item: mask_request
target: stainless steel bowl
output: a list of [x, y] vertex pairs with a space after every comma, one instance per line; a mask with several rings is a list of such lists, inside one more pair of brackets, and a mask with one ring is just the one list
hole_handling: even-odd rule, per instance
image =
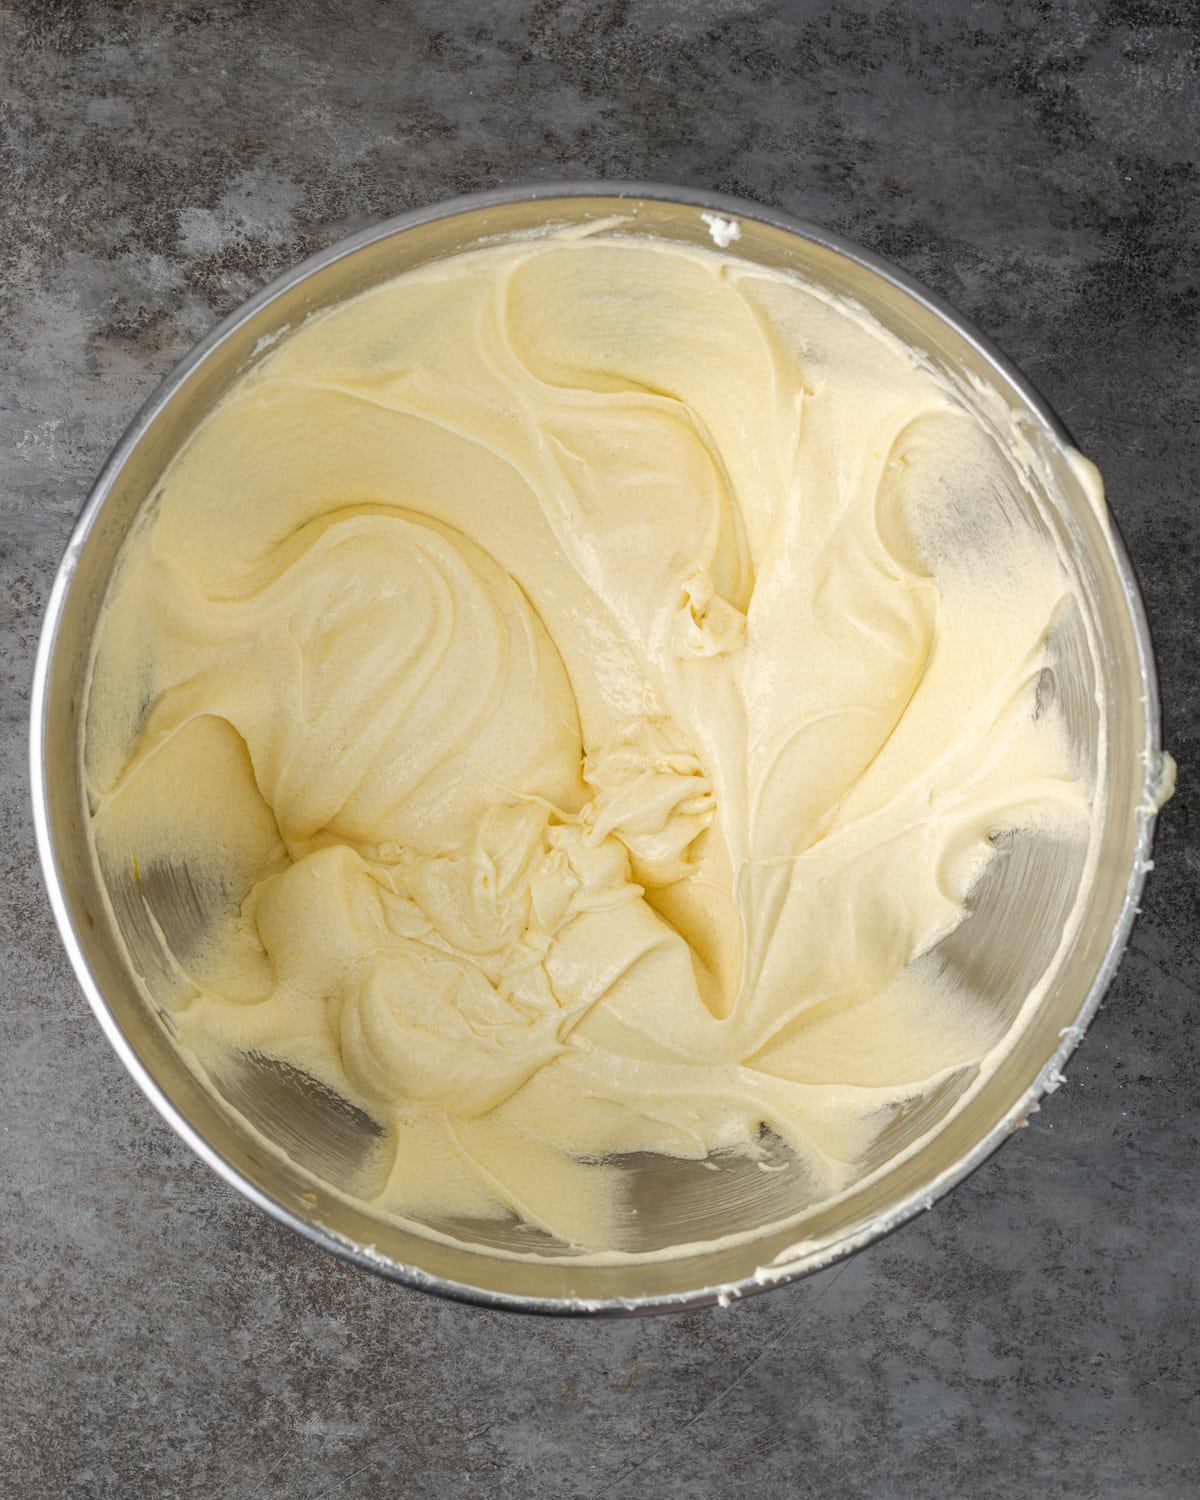
[[[1156, 678], [1146, 621], [1127, 554], [1111, 526], [1090, 503], [1064, 429], [1026, 380], [955, 312], [900, 271], [830, 233], [782, 214], [709, 194], [643, 185], [582, 184], [484, 193], [407, 214], [346, 240], [285, 275], [227, 319], [184, 360], [138, 415], [109, 458], [82, 512], [50, 593], [32, 692], [32, 786], [39, 849], [54, 913], [77, 976], [111, 1044], [162, 1115], [211, 1166], [248, 1198], [309, 1239], [356, 1264], [430, 1291], [509, 1308], [559, 1313], [663, 1310], [726, 1300], [812, 1272], [882, 1236], [933, 1202], [986, 1158], [1056, 1084], [1115, 971], [1129, 934], [1148, 859], [1161, 775]], [[971, 919], [946, 943], [946, 961], [964, 967], [1000, 1012], [1014, 1014], [1058, 946], [1082, 879], [1088, 882], [1085, 911], [1041, 1002], [987, 1086], [971, 1098], [935, 1097], [888, 1129], [876, 1175], [837, 1203], [805, 1211], [787, 1174], [697, 1173], [694, 1163], [641, 1162], [640, 1199], [647, 1246], [694, 1242], [687, 1252], [667, 1259], [586, 1265], [565, 1251], [532, 1262], [443, 1235], [382, 1221], [340, 1193], [374, 1143], [371, 1123], [286, 1070], [255, 1058], [206, 1058], [207, 1083], [185, 1062], [172, 1039], [169, 1008], [146, 1000], [154, 995], [154, 958], [127, 897], [100, 888], [89, 850], [80, 756], [81, 701], [97, 618], [121, 544], [161, 473], [214, 404], [257, 356], [305, 317], [418, 265], [505, 238], [622, 215], [630, 230], [688, 244], [710, 244], [714, 213], [741, 227], [732, 252], [762, 265], [785, 268], [861, 305], [955, 380], [980, 383], [1012, 411], [1040, 476], [1040, 505], [1076, 568], [1086, 601], [1082, 617], [1056, 640], [1058, 689], [1072, 737], [1084, 755], [1103, 755], [1103, 830], [1097, 859], [1089, 870], [1036, 841], [1013, 847], [991, 866]]]

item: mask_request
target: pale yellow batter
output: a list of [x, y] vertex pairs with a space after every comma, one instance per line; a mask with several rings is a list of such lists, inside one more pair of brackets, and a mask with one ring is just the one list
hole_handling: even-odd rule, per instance
[[512, 1213], [584, 1248], [604, 1250], [622, 1211], [619, 1171], [595, 1163], [643, 1150], [699, 1158], [720, 1149], [753, 1153], [765, 1127], [790, 1144], [818, 1196], [844, 1190], [895, 1109], [997, 1054], [996, 1021], [923, 959], [956, 926], [1000, 831], [1040, 824], [1086, 843], [1092, 788], [1081, 784], [1055, 712], [1034, 703], [1045, 643], [1070, 588], [1049, 541], [1024, 521], [1013, 466], [946, 384], [870, 320], [793, 280], [721, 254], [604, 234], [503, 245], [412, 273], [308, 322], [244, 376], [164, 477], [153, 517], [129, 549], [108, 603], [91, 683], [86, 748], [96, 850], [103, 868], [184, 870], [202, 919], [177, 953], [179, 1029], [281, 1057], [334, 1087], [387, 1126], [395, 1155], [379, 1206], [415, 1217]]

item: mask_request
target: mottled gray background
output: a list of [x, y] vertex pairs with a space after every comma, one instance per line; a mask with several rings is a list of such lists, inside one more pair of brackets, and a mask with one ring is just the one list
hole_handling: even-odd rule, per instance
[[[734, 0], [222, 3], [0, 2], [0, 956], [0, 1493], [6, 1496], [461, 1496], [1174, 1497], [1198, 1493], [1197, 1128], [1198, 843], [1190, 811], [1200, 711], [1197, 624], [1198, 20], [1189, 0], [1112, 3], [760, 4]], [[1145, 588], [1163, 673], [1167, 741], [1183, 768], [1130, 954], [1063, 1087], [1017, 1139], [928, 1216], [828, 1274], [726, 1311], [601, 1325], [517, 1319], [437, 1302], [368, 1278], [311, 1249], [240, 1200], [173, 1138], [111, 1055], [60, 953], [35, 867], [25, 779], [28, 685], [42, 600], [77, 509], [107, 450], [141, 401], [197, 337], [264, 281], [311, 251], [395, 211], [479, 186], [569, 176], [641, 177], [711, 187], [796, 211], [892, 257], [974, 318], [1031, 374], [1102, 469]]]

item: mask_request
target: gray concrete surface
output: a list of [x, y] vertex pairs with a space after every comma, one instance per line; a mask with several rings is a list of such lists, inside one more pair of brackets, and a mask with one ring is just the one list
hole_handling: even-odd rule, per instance
[[[1190, 811], [1200, 718], [1196, 387], [1200, 34], [1187, 0], [940, 5], [719, 0], [263, 1], [213, 4], [0, 0], [0, 1174], [0, 1493], [6, 1496], [339, 1496], [1174, 1497], [1198, 1493], [1197, 1247], [1200, 1242], [1197, 835]], [[1132, 949], [1063, 1089], [999, 1156], [921, 1221], [827, 1274], [748, 1304], [666, 1320], [593, 1324], [522, 1320], [439, 1303], [365, 1277], [309, 1248], [230, 1192], [162, 1126], [107, 1048], [62, 957], [35, 868], [25, 779], [28, 684], [43, 597], [77, 509], [110, 444], [154, 384], [217, 318], [298, 257], [384, 215], [475, 186], [583, 175], [671, 179], [740, 194], [820, 220], [893, 258], [972, 316], [1028, 370], [1108, 477], [1112, 505], [1142, 576], [1162, 666], [1167, 740], [1183, 767]]]

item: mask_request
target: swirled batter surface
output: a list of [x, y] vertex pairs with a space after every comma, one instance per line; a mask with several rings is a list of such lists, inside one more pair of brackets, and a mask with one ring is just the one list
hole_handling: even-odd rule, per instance
[[157, 868], [194, 895], [194, 919], [174, 941], [180, 1030], [284, 1059], [345, 1095], [386, 1127], [391, 1157], [379, 1203], [414, 1217], [510, 1213], [591, 1250], [609, 1245], [622, 1210], [616, 1161], [630, 1153], [756, 1153], [766, 1130], [788, 1143], [817, 1198], [852, 1184], [894, 1112], [956, 1077], [973, 1078], [1002, 1041], [994, 1017], [938, 970], [936, 945], [958, 926], [1001, 832], [1041, 824], [1086, 842], [1089, 800], [1053, 709], [1037, 699], [1047, 640], [1070, 589], [1048, 538], [1027, 522], [1013, 463], [949, 387], [867, 317], [790, 278], [711, 252], [604, 234], [504, 244], [413, 272], [310, 320], [242, 378], [174, 463], [110, 593], [92, 676], [86, 746], [95, 846], [103, 868], [131, 867], [148, 891]]

